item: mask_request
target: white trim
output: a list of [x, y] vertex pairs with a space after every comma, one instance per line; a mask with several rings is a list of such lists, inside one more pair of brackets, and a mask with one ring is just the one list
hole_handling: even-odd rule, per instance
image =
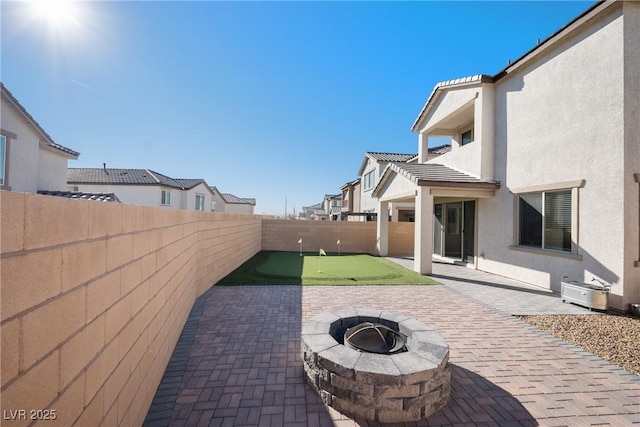
[[431, 188], [429, 193], [435, 197], [455, 197], [468, 199], [469, 198], [490, 198], [495, 196], [495, 190], [477, 189], [455, 189], [435, 188]]
[[[531, 249], [530, 252], [537, 253], [541, 251], [546, 252], [556, 253], [579, 256], [578, 251], [579, 247], [578, 242], [578, 233], [579, 229], [578, 224], [578, 209], [579, 205], [578, 200], [578, 190], [580, 186], [575, 186], [572, 188], [563, 187], [558, 189], [554, 183], [547, 186], [552, 189], [539, 191], [526, 191], [519, 193], [514, 193], [514, 232], [513, 245], [508, 248], [512, 249], [515, 248], [527, 251]], [[571, 199], [571, 251], [568, 252], [551, 249], [545, 247], [545, 239], [546, 203], [545, 193], [561, 192], [562, 191], [570, 191]], [[540, 248], [520, 245], [520, 196], [528, 194], [540, 194], [542, 206], [542, 236]]]
[[[639, 184], [638, 189], [638, 207], [640, 210], [640, 173], [634, 173], [633, 176], [633, 180]], [[637, 260], [633, 262], [633, 266], [636, 267], [640, 267], [640, 239], [638, 239], [638, 258]], [[638, 217], [638, 225], [640, 228], [640, 217]]]
[[[165, 189], [161, 189], [161, 200], [160, 202], [161, 206], [171, 206], [171, 190]], [[165, 198], [165, 194], [169, 196]], [[168, 198], [168, 203], [166, 203], [167, 201]]]
[[5, 186], [7, 173], [6, 169], [7, 159], [7, 150], [8, 142], [9, 138], [4, 135], [0, 135], [0, 176], [0, 186]]
[[562, 190], [566, 190], [576, 188], [581, 188], [585, 186], [586, 180], [582, 179], [569, 181], [556, 183], [542, 184], [530, 186], [511, 189], [512, 193], [516, 194], [531, 193], [549, 191]]
[[406, 192], [387, 196], [385, 197], [381, 197], [380, 196], [379, 201], [395, 201], [413, 198], [415, 198], [417, 194], [417, 190], [412, 190]]
[[545, 255], [552, 256], [574, 260], [578, 261], [582, 261], [582, 255], [574, 253], [558, 251], [547, 249], [543, 249], [530, 247], [518, 246], [509, 246], [508, 249], [521, 252], [526, 252], [539, 255]]

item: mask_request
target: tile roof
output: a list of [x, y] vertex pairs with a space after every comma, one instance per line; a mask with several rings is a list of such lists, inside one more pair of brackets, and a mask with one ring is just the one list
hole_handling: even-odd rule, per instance
[[411, 130], [415, 132], [418, 131], [417, 125], [422, 119], [431, 105], [433, 100], [440, 89], [456, 86], [460, 86], [488, 82], [493, 82], [493, 77], [483, 74], [477, 74], [479, 75], [468, 76], [436, 83], [422, 109], [412, 125]]
[[440, 146], [432, 147], [428, 148], [428, 152], [432, 154], [444, 154], [451, 151], [452, 147], [450, 144], [445, 144]]
[[117, 196], [113, 193], [102, 193], [82, 192], [60, 191], [49, 191], [39, 190], [38, 194], [61, 197], [72, 199], [91, 200], [105, 202], [112, 202], [121, 203]]
[[246, 204], [255, 205], [256, 203], [255, 199], [253, 198], [241, 198], [229, 193], [220, 193], [225, 202], [231, 204]]
[[175, 179], [148, 169], [131, 169], [109, 168], [69, 168], [67, 175], [67, 182], [71, 184], [103, 184], [126, 185], [160, 185], [180, 189], [190, 189], [200, 184], [206, 182], [202, 179]]
[[402, 164], [396, 163], [390, 165], [388, 169], [395, 171], [395, 172], [408, 178], [416, 184], [421, 185], [431, 183], [457, 183], [480, 184], [488, 184], [494, 186], [499, 183], [495, 181], [489, 181], [480, 179], [453, 169], [444, 165], [428, 163], [420, 164]]
[[372, 152], [367, 152], [367, 154], [374, 159], [379, 161], [390, 162], [405, 162], [411, 158], [416, 156], [416, 154], [408, 154], [394, 153]]
[[80, 153], [69, 148], [56, 143], [46, 131], [42, 127], [20, 103], [6, 87], [1, 81], [0, 84], [1, 94], [8, 99], [25, 117], [42, 135], [46, 141], [44, 141], [48, 147], [55, 149], [75, 159], [77, 159]]

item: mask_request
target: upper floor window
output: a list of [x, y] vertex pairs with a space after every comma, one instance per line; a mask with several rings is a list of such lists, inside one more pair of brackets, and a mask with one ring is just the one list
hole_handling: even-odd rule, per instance
[[195, 199], [195, 210], [197, 210], [204, 211], [205, 201], [205, 196], [201, 194], [196, 194]]
[[6, 155], [6, 138], [4, 135], [0, 135], [0, 185], [4, 185], [5, 183], [5, 174], [6, 169], [5, 165], [6, 163], [5, 159]]
[[374, 187], [375, 183], [375, 170], [373, 170], [364, 175], [364, 190], [368, 190]]
[[460, 145], [463, 146], [470, 143], [474, 141], [473, 134], [473, 128], [471, 128], [461, 133], [460, 140]]
[[162, 190], [161, 197], [161, 205], [168, 206], [172, 205], [171, 204], [171, 192], [168, 190]]
[[572, 252], [572, 190], [562, 190], [560, 191], [551, 191], [523, 194], [519, 196], [518, 206], [519, 230], [519, 246], [525, 246], [567, 252]]

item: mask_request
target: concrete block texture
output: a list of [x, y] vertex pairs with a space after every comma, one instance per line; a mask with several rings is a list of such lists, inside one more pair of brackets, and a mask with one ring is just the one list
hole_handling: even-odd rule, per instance
[[199, 214], [169, 209], [107, 204], [1, 191], [0, 197], [2, 236], [1, 257], [2, 373], [0, 391], [3, 408], [56, 408], [60, 420], [50, 425], [78, 426], [93, 425], [139, 425], [145, 415], [195, 299], [220, 279], [261, 250], [262, 216]]
[[58, 248], [48, 250], [29, 252], [19, 255], [2, 258], [2, 267], [0, 271], [0, 278], [2, 297], [0, 302], [2, 321], [54, 297], [61, 293], [62, 250]]
[[0, 239], [0, 246], [2, 253], [7, 253], [24, 250], [24, 225], [25, 193], [3, 192], [2, 203], [0, 203], [0, 228], [1, 232]]
[[[341, 240], [340, 251], [346, 253], [363, 253], [376, 254], [376, 222], [322, 221], [295, 221], [271, 219], [264, 219], [262, 227], [262, 250], [296, 251], [300, 250], [299, 239], [303, 238], [302, 251], [315, 252], [321, 248], [328, 252], [338, 252], [337, 241]], [[413, 254], [414, 223], [402, 222], [389, 222], [389, 255], [401, 256]]]
[[[320, 395], [325, 403], [344, 414], [357, 418], [372, 417], [367, 419], [384, 423], [392, 422], [397, 423], [416, 421], [442, 408], [449, 398], [451, 374], [450, 366], [437, 359], [448, 360], [448, 345], [443, 355], [440, 345], [431, 345], [437, 351], [425, 358], [431, 342], [446, 344], [440, 335], [427, 325], [413, 318], [372, 308], [357, 308], [317, 314], [306, 322], [302, 329], [301, 342], [303, 364], [307, 380]], [[336, 341], [336, 334], [341, 335], [336, 329], [336, 325], [352, 326], [365, 322], [381, 323], [385, 321], [397, 333], [400, 329], [399, 322], [405, 325], [403, 329], [408, 339], [406, 351], [389, 354], [379, 354], [353, 349]], [[416, 353], [412, 347], [420, 348], [423, 354]]]

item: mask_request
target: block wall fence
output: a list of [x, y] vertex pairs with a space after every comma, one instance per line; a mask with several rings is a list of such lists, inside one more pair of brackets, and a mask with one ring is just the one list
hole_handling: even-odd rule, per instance
[[[158, 385], [195, 300], [202, 293], [261, 249], [262, 221], [261, 216], [207, 213], [67, 199], [2, 191], [0, 195], [1, 233], [0, 277], [1, 291], [1, 408], [4, 414], [19, 410], [41, 410], [52, 409], [56, 411], [55, 421], [39, 421], [34, 425], [55, 426], [141, 426]], [[10, 421], [3, 419], [2, 426], [19, 426], [32, 424], [30, 419]]]
[[[298, 239], [303, 238], [303, 251], [316, 252], [321, 248], [328, 252], [337, 252], [337, 240], [341, 241], [341, 251], [345, 253], [363, 253], [376, 254], [376, 222], [336, 221], [305, 221], [270, 219], [265, 219], [263, 223], [262, 250], [287, 251], [299, 251]], [[412, 255], [414, 250], [414, 223], [404, 222], [389, 222], [389, 255], [401, 256]]]
[[[21, 193], [0, 191], [0, 304], [1, 366], [0, 399], [3, 414], [34, 410], [56, 410], [55, 421], [2, 420], [2, 426], [141, 426], [180, 334], [197, 297], [260, 250], [298, 250], [297, 242], [302, 236], [306, 250], [335, 251], [337, 239], [341, 239], [343, 252], [375, 253], [376, 223], [286, 221], [251, 215], [219, 214], [68, 199]], [[390, 223], [390, 253], [402, 255], [413, 252], [413, 223]]]

